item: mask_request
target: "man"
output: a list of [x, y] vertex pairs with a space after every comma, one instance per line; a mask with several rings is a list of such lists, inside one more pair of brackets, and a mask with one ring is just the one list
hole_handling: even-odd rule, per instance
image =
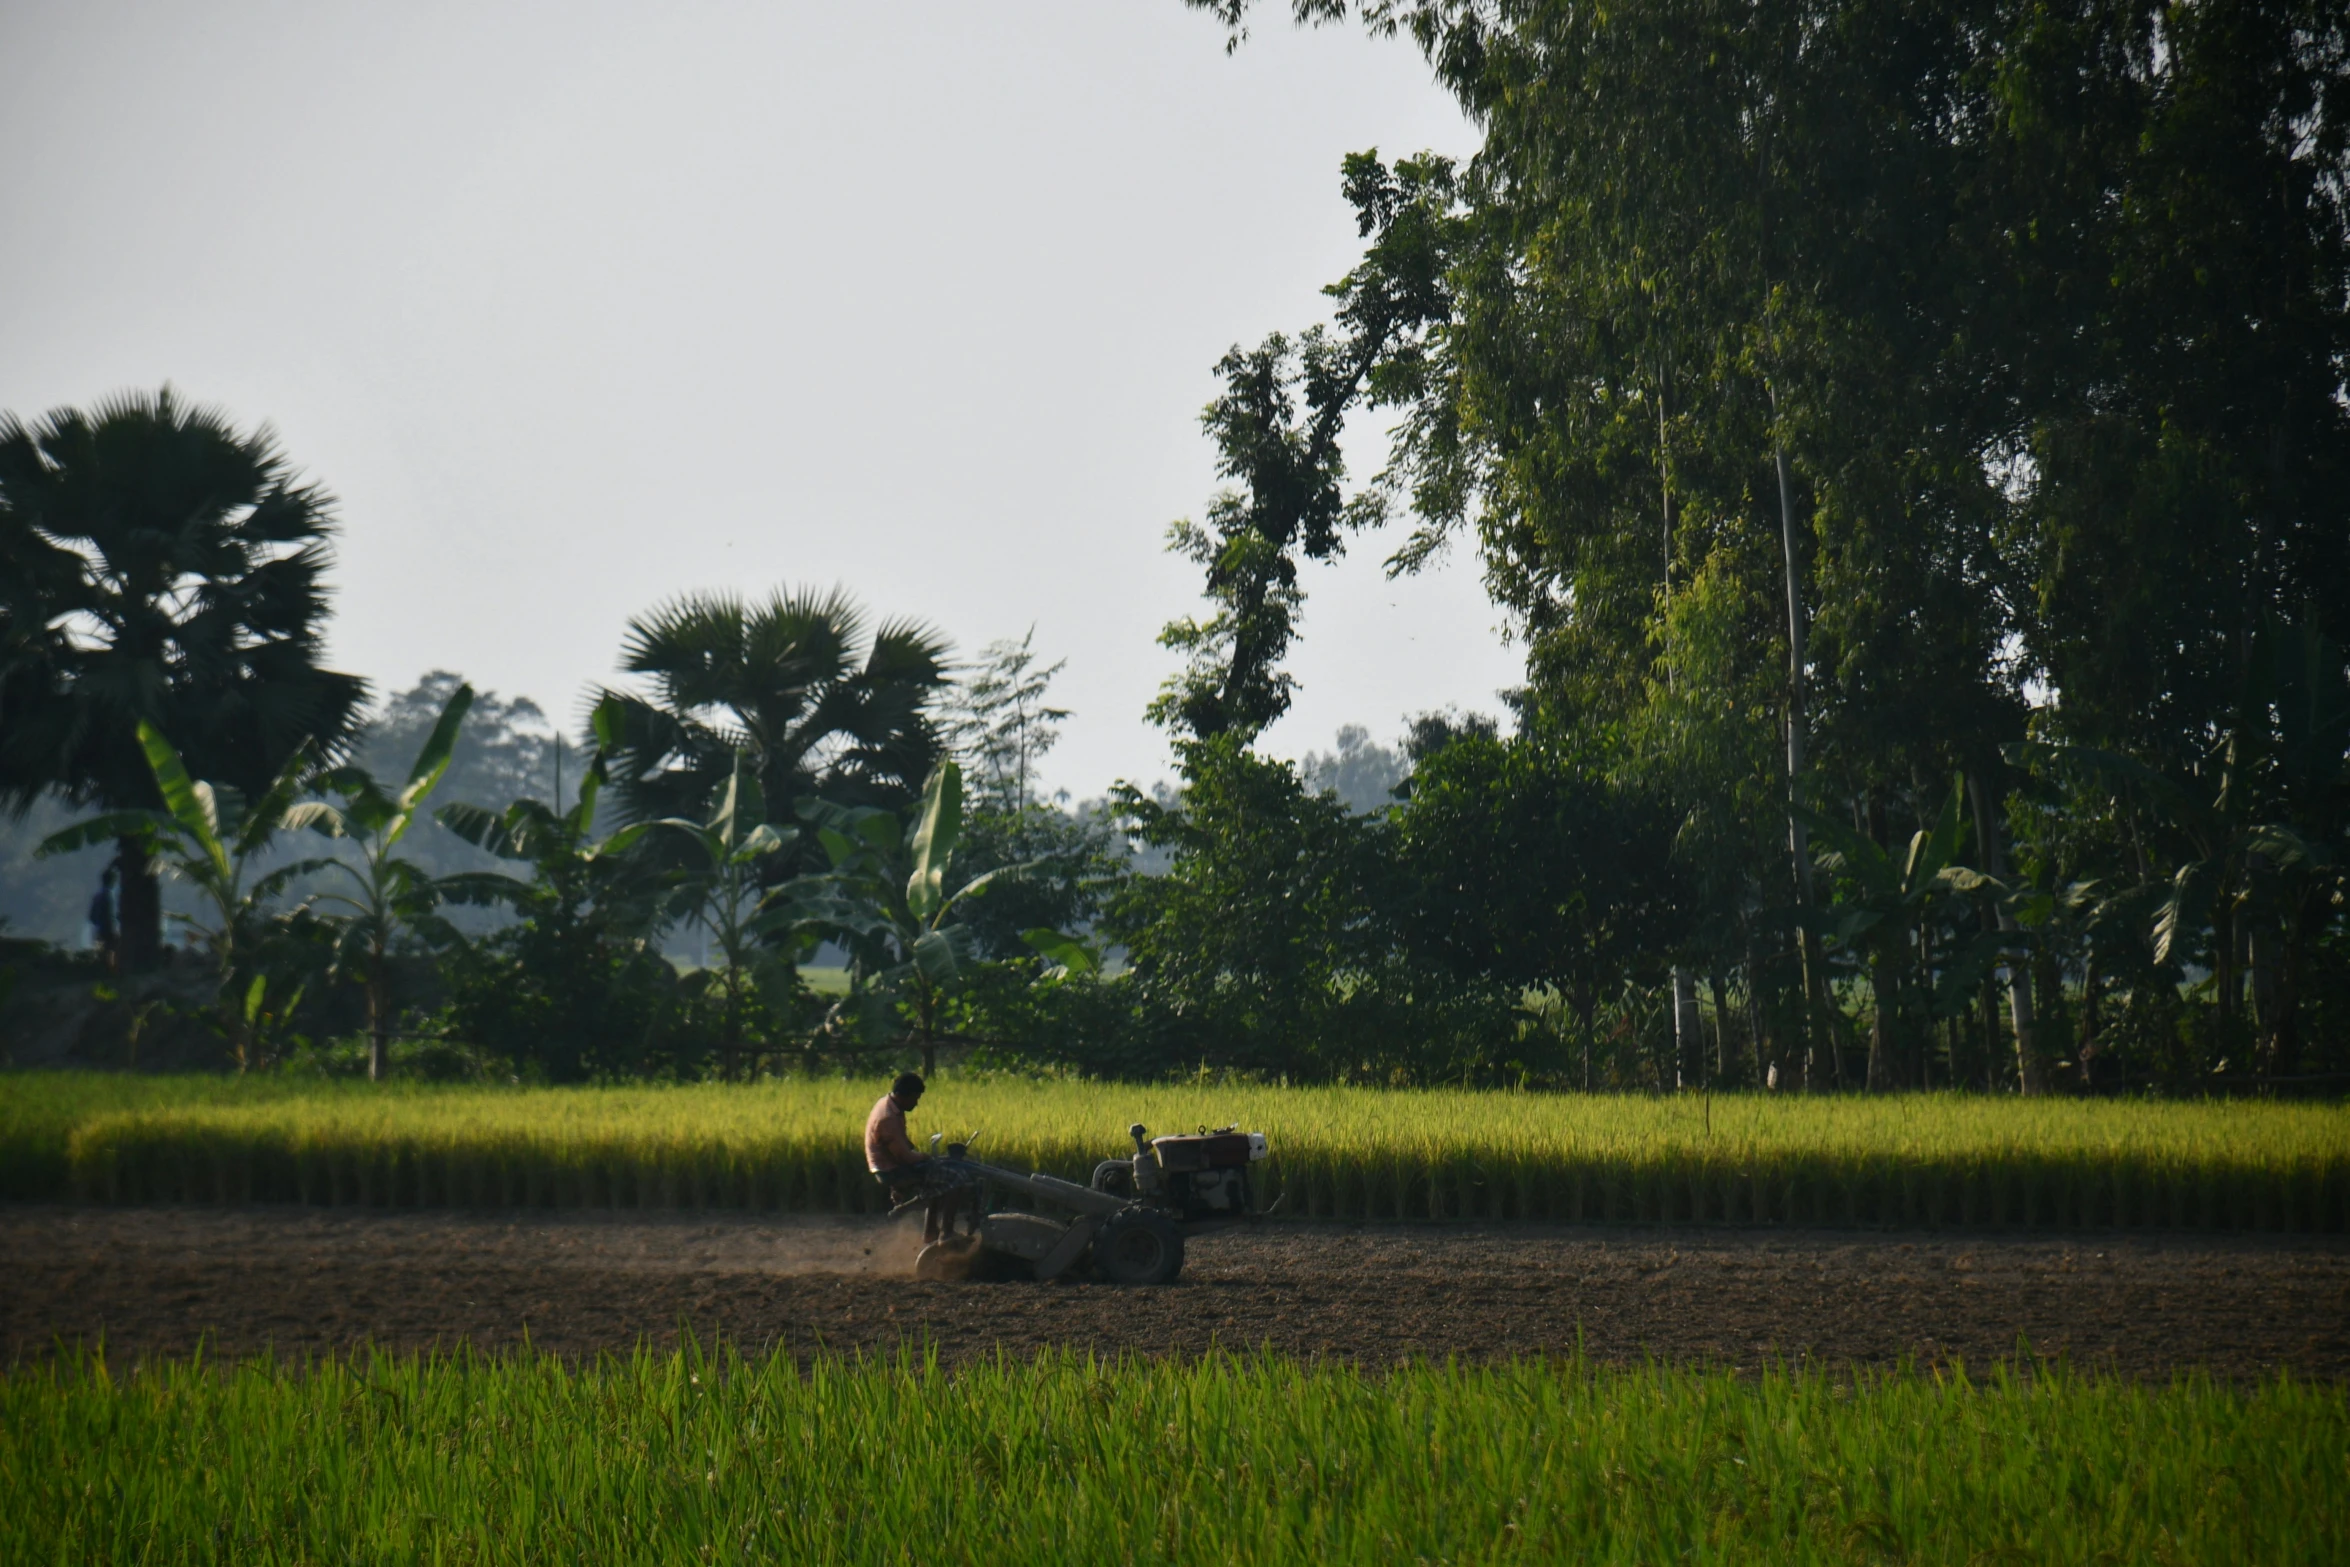
[[[906, 1114], [917, 1107], [926, 1087], [921, 1075], [910, 1071], [900, 1074], [870, 1112], [864, 1134], [869, 1171], [899, 1202], [924, 1188], [932, 1162], [915, 1148], [906, 1129]], [[924, 1243], [938, 1241], [951, 1225], [951, 1219], [958, 1206], [958, 1194], [952, 1189], [934, 1193], [925, 1213]]]
[[926, 1088], [922, 1077], [911, 1071], [900, 1074], [870, 1111], [865, 1130], [865, 1146], [870, 1173], [894, 1194], [903, 1194], [920, 1185], [927, 1159], [915, 1148], [907, 1132], [906, 1115], [916, 1108]]

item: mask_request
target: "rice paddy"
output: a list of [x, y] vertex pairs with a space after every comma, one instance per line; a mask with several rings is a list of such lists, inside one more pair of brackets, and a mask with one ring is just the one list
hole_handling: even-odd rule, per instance
[[2337, 1562], [2350, 1526], [2350, 1400], [2340, 1386], [2281, 1381], [2240, 1389], [2193, 1376], [2155, 1387], [2038, 1368], [1971, 1381], [1961, 1374], [1762, 1375], [1529, 1361], [1481, 1367], [1416, 1363], [1378, 1371], [1266, 1358], [1099, 1362], [1057, 1354], [946, 1369], [922, 1360], [746, 1359], [692, 1348], [578, 1366], [547, 1358], [361, 1356], [306, 1365], [169, 1363], [110, 1373], [98, 1359], [56, 1361], [0, 1377], [0, 1558], [8, 1561], [953, 1563], [1706, 1562]]
[[[1262, 1196], [1286, 1216], [1310, 1219], [1781, 1224], [2025, 1229], [2098, 1227], [2337, 1233], [2350, 1228], [2350, 1112], [2332, 1105], [1989, 1099], [1967, 1096], [1657, 1098], [1269, 1086], [1161, 1086], [945, 1077], [914, 1117], [915, 1132], [979, 1133], [978, 1156], [1085, 1180], [1097, 1160], [1129, 1151], [1129, 1121], [1163, 1132], [1234, 1123], [1268, 1133], [1276, 1156], [1261, 1168]], [[833, 1079], [662, 1088], [512, 1089], [298, 1085], [21, 1074], [0, 1079], [0, 1195], [114, 1202], [281, 1202], [379, 1207], [554, 1207], [874, 1212], [882, 1201], [861, 1167], [861, 1121], [882, 1083]]]

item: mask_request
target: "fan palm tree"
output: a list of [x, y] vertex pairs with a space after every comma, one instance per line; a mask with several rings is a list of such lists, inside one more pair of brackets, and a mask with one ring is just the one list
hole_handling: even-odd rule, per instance
[[[367, 693], [364, 680], [318, 667], [332, 519], [329, 495], [296, 479], [268, 430], [242, 434], [218, 411], [182, 403], [167, 387], [155, 395], [123, 394], [88, 412], [61, 408], [34, 425], [0, 414], [0, 598], [0, 805], [21, 812], [45, 792], [115, 811], [153, 811], [165, 806], [138, 735], [141, 723], [181, 740], [190, 772], [259, 799], [305, 741], [330, 759], [350, 740]], [[126, 835], [118, 841], [123, 959], [131, 967], [151, 962], [160, 947], [160, 890], [144, 836]]]
[[689, 594], [630, 621], [621, 664], [628, 673], [646, 677], [646, 693], [612, 689], [599, 693], [599, 727], [612, 726], [608, 760], [624, 812], [632, 819], [710, 820], [735, 775], [738, 755], [747, 761], [770, 821], [790, 825], [801, 801], [819, 795], [844, 805], [896, 810], [911, 802], [943, 752], [930, 709], [947, 682], [949, 643], [934, 629], [909, 621], [886, 622], [868, 636], [866, 613], [846, 592], [836, 590], [778, 592], [756, 605], [728, 593]]

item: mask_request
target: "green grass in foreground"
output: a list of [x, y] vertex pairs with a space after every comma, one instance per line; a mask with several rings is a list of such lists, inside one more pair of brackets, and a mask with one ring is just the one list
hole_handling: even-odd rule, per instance
[[1538, 1362], [1365, 1371], [1263, 1358], [1100, 1364], [1068, 1355], [967, 1367], [707, 1356], [691, 1349], [574, 1369], [554, 1360], [363, 1358], [304, 1367], [167, 1365], [114, 1376], [89, 1359], [22, 1369], [0, 1380], [0, 1561], [32, 1562], [843, 1562], [941, 1563], [1714, 1562], [2333, 1562], [2350, 1538], [2350, 1404], [2342, 1387], [2281, 1382], [2240, 1390], [2193, 1377], [2155, 1388], [2052, 1371], [1973, 1382], [1955, 1375], [1763, 1376]]
[[[1259, 1176], [1286, 1216], [1351, 1220], [1456, 1219], [2335, 1231], [2350, 1229], [2350, 1112], [2333, 1105], [1988, 1099], [1971, 1096], [1657, 1098], [1444, 1090], [1162, 1086], [944, 1076], [914, 1118], [915, 1132], [981, 1130], [981, 1156], [1085, 1180], [1097, 1159], [1123, 1152], [1130, 1120], [1165, 1132], [1234, 1121], [1269, 1134], [1275, 1155]], [[862, 1168], [861, 1122], [882, 1081], [782, 1080], [753, 1085], [534, 1090], [103, 1078], [83, 1073], [0, 1076], [0, 1195], [128, 1202], [287, 1202], [381, 1206], [680, 1208], [865, 1212], [881, 1200]]]

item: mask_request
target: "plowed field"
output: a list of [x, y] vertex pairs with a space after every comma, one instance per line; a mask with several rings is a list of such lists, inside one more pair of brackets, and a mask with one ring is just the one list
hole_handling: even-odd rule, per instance
[[805, 1218], [363, 1215], [283, 1209], [117, 1209], [16, 1205], [0, 1208], [0, 1364], [43, 1355], [60, 1343], [104, 1341], [110, 1355], [323, 1355], [370, 1343], [393, 1349], [534, 1346], [577, 1356], [670, 1343], [684, 1330], [757, 1348], [883, 1350], [931, 1345], [949, 1359], [1062, 1345], [1111, 1354], [1266, 1348], [1380, 1364], [1411, 1356], [1490, 1358], [1540, 1352], [1751, 1367], [1784, 1361], [1982, 1363], [2030, 1349], [2140, 1376], [2200, 1365], [2226, 1376], [2350, 1376], [2350, 1245], [2330, 1239], [2076, 1237], [2032, 1240], [1845, 1232], [1274, 1225], [1199, 1239], [1176, 1286], [1139, 1291], [1086, 1283], [926, 1285], [910, 1278], [910, 1236], [874, 1221]]

